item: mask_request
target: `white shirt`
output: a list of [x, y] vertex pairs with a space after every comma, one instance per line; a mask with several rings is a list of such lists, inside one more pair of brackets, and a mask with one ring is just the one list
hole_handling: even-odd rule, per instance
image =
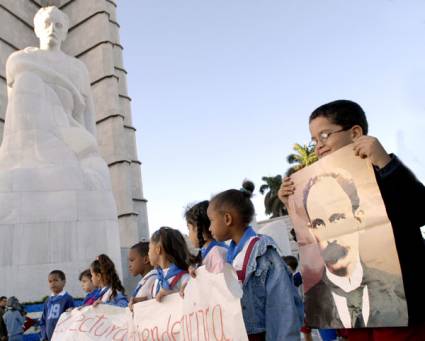
[[[102, 295], [101, 300], [101, 302], [106, 303], [109, 301], [112, 294], [112, 289], [110, 288]], [[101, 291], [105, 289], [107, 287], [103, 287], [102, 289], [101, 287]]]
[[[363, 277], [363, 269], [361, 264], [359, 260], [351, 276], [344, 277], [333, 275], [326, 267], [326, 275], [331, 282], [346, 292], [352, 291], [358, 288], [361, 284]], [[342, 323], [345, 328], [351, 328], [351, 316], [348, 307], [346, 298], [337, 294], [332, 291], [332, 294], [336, 307]], [[370, 312], [369, 296], [366, 284], [363, 289], [362, 304], [362, 313], [365, 324], [367, 327], [367, 324]]]
[[218, 273], [223, 272], [224, 266], [226, 263], [227, 248], [217, 245], [216, 244], [209, 252], [202, 262], [202, 265], [205, 265], [207, 270], [210, 272], [214, 273]]
[[243, 269], [243, 265], [246, 253], [249, 246], [252, 240], [253, 239], [257, 237], [258, 236], [252, 236], [252, 237], [248, 239], [241, 251], [237, 254], [232, 263], [233, 267], [235, 271], [240, 271]]
[[138, 284], [140, 287], [136, 295], [136, 297], [147, 297], [147, 299], [151, 299], [153, 298], [152, 293], [155, 282], [157, 278], [157, 272], [154, 268], [144, 276], [143, 277]]

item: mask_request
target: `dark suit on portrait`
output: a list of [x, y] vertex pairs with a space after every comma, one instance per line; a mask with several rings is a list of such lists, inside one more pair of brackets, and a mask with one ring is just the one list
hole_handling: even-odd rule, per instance
[[[374, 268], [369, 268], [362, 264], [363, 268], [363, 279], [362, 283], [366, 285], [368, 290], [370, 311], [366, 327], [406, 326], [408, 317], [406, 301], [402, 282], [400, 277], [388, 273]], [[305, 295], [305, 303], [306, 325], [310, 327], [331, 328], [344, 328], [343, 324], [341, 320], [330, 288], [322, 276], [322, 279], [309, 290]], [[325, 270], [323, 276], [327, 276]]]

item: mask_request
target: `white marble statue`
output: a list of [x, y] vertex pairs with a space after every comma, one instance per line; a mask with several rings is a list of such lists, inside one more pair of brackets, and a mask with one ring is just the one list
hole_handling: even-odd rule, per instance
[[95, 114], [87, 69], [81, 61], [62, 52], [61, 45], [66, 37], [69, 25], [68, 17], [54, 6], [39, 9], [34, 19], [35, 32], [40, 41], [40, 48], [29, 47], [11, 54], [6, 64], [6, 71], [8, 91], [8, 103], [2, 143], [0, 147], [0, 265], [0, 290], [1, 294], [18, 296], [21, 300], [42, 298], [46, 293], [48, 272], [58, 267], [74, 278], [68, 281], [72, 293], [82, 295], [77, 286], [79, 271], [84, 270], [99, 253], [108, 253], [121, 267], [119, 234], [116, 208], [112, 193], [108, 167], [100, 155], [96, 141]]

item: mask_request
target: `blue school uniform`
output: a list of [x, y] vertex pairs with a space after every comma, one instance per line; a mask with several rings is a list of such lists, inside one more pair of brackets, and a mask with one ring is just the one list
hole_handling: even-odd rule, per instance
[[91, 305], [100, 297], [98, 296], [100, 291], [99, 289], [94, 289], [93, 291], [87, 294], [82, 304], [83, 306], [87, 305]]
[[112, 295], [112, 290], [110, 287], [106, 287], [101, 289], [98, 293], [98, 299], [100, 298], [103, 303], [106, 304], [125, 308], [126, 307], [128, 306], [128, 301], [125, 295], [122, 293], [118, 291], [115, 296], [111, 297]]
[[9, 341], [22, 341], [23, 339], [23, 327], [25, 320], [24, 318], [19, 311], [20, 310], [12, 309], [8, 309], [4, 315], [3, 318], [7, 328], [8, 338]]
[[57, 295], [51, 295], [48, 299], [44, 304], [42, 316], [40, 320], [41, 336], [41, 340], [51, 340], [55, 327], [59, 319], [61, 314], [70, 308], [74, 308], [74, 301], [71, 295], [64, 291]]

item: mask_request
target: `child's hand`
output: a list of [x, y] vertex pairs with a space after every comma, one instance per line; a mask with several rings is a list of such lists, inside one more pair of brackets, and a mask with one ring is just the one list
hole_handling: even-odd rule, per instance
[[188, 271], [190, 275], [192, 278], [196, 278], [196, 268], [192, 266], [189, 266]]
[[188, 281], [184, 283], [183, 283], [179, 291], [179, 295], [183, 298], [184, 298], [184, 291], [188, 283]]
[[162, 288], [161, 288], [159, 292], [158, 293], [155, 298], [157, 300], [155, 301], [161, 302], [162, 298], [170, 294], [171, 292], [166, 290]]
[[71, 312], [74, 308], [71, 307], [67, 309], [66, 312]]
[[131, 297], [129, 301], [128, 308], [129, 308], [132, 313], [133, 311], [134, 301], [134, 297]]
[[377, 138], [370, 136], [360, 136], [354, 143], [353, 148], [355, 152], [355, 155], [359, 156], [364, 159], [364, 158], [368, 158], [374, 166], [376, 166], [381, 169], [387, 165], [391, 161], [391, 157], [389, 155], [385, 150]]
[[94, 302], [92, 306], [95, 307], [99, 306], [98, 305], [103, 303], [100, 298]]
[[288, 207], [288, 200], [289, 196], [294, 194], [295, 190], [295, 187], [293, 182], [290, 177], [285, 177], [279, 189], [278, 194], [279, 199], [280, 199], [285, 206], [286, 207]]

